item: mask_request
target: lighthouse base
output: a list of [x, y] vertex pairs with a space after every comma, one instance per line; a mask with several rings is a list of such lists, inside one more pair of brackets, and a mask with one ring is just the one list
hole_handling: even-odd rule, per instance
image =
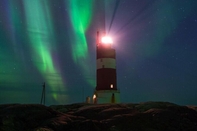
[[97, 104], [112, 103], [120, 103], [120, 91], [118, 90], [95, 90], [93, 97], [93, 103]]

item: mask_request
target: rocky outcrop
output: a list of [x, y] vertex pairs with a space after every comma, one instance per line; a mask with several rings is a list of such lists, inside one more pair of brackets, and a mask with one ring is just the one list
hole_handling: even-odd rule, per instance
[[144, 102], [146, 103], [132, 104], [98, 104], [100, 105], [85, 104], [57, 105], [47, 107], [42, 105], [20, 104], [0, 105], [0, 130], [5, 131], [25, 131], [29, 130], [40, 131], [59, 131], [63, 130], [70, 131], [193, 131], [197, 130], [197, 115], [196, 106], [180, 106], [172, 103], [164, 102]]

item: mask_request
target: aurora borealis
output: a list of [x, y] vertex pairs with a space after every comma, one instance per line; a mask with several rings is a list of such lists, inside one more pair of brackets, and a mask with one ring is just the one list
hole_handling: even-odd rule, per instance
[[[179, 104], [193, 104], [197, 105], [197, 61], [196, 59], [197, 53], [195, 49], [197, 49], [197, 0], [107, 0], [42, 0], [0, 0], [0, 103], [40, 103], [43, 82], [46, 82], [46, 104], [66, 104], [70, 103], [83, 102], [86, 96], [92, 96], [95, 87], [96, 65], [95, 52], [96, 32], [104, 19], [100, 19], [102, 15], [105, 15], [105, 20], [106, 32], [112, 36], [117, 54], [117, 67], [118, 87], [121, 92], [121, 102], [128, 102], [159, 101], [167, 101]], [[105, 6], [105, 13], [99, 10], [101, 6], [97, 4]]]

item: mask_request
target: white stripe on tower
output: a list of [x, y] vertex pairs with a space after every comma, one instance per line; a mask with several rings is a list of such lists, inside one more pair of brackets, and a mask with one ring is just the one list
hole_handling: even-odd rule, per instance
[[116, 69], [116, 64], [115, 59], [111, 58], [99, 58], [101, 59], [97, 59], [97, 69], [108, 68]]

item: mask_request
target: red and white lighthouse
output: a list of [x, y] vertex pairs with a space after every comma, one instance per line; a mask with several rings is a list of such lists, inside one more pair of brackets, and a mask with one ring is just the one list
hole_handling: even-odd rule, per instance
[[99, 32], [97, 32], [96, 53], [96, 61], [97, 65], [96, 74], [96, 88], [93, 97], [93, 103], [120, 103], [120, 92], [117, 88], [116, 65], [116, 56], [115, 49], [112, 48], [113, 41], [112, 40], [112, 39], [104, 34], [103, 38], [99, 36]]

